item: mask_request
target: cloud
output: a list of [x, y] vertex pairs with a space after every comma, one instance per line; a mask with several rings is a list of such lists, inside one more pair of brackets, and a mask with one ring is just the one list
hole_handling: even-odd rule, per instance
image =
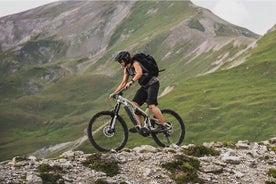
[[239, 26], [244, 27], [256, 33], [260, 34], [264, 34], [268, 30], [274, 25], [276, 24], [276, 13], [275, 9], [276, 5], [276, 0], [190, 0], [197, 5], [210, 9], [213, 13], [217, 15], [223, 19], [231, 23]]
[[247, 8], [246, 7], [241, 0], [230, 0], [232, 1], [226, 0], [220, 0], [219, 2], [218, 0], [212, 11], [220, 17], [221, 17], [230, 22], [231, 23], [238, 25], [243, 25], [250, 17], [250, 15]]
[[21, 0], [0, 0], [0, 17], [17, 13], [31, 9], [39, 6], [47, 4], [52, 2], [59, 1], [57, 0]]

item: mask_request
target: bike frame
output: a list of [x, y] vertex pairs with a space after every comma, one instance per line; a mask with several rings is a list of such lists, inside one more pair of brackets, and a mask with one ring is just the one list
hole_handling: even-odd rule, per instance
[[121, 105], [123, 105], [125, 110], [127, 113], [127, 114], [134, 125], [138, 125], [138, 121], [136, 117], [135, 118], [135, 114], [140, 115], [144, 118], [143, 125], [143, 127], [145, 127], [151, 130], [153, 129], [153, 127], [151, 123], [152, 121], [157, 122], [158, 122], [158, 120], [154, 118], [149, 116], [149, 108], [147, 107], [145, 111], [141, 109], [141, 108], [137, 106], [131, 101], [119, 94], [115, 96], [117, 102], [116, 103], [113, 110], [115, 114], [112, 120], [112, 125], [111, 123], [112, 130], [115, 126], [115, 123], [117, 118], [119, 114], [119, 111], [121, 107]]

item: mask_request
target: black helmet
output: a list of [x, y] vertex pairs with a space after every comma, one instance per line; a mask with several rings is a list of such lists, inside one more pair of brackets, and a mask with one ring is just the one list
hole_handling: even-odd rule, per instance
[[123, 60], [127, 63], [131, 62], [130, 61], [130, 53], [127, 51], [121, 51], [114, 59], [114, 60], [119, 62], [119, 61]]

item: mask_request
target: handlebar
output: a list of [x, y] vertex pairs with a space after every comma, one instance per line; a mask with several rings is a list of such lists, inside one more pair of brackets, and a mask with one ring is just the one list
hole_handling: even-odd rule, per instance
[[118, 97], [117, 96], [121, 95], [122, 96], [124, 91], [126, 91], [128, 89], [125, 87], [123, 88], [111, 97], [114, 99]]

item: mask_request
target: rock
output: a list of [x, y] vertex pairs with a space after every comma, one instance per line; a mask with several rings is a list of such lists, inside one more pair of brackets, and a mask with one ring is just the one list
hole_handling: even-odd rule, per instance
[[154, 147], [149, 145], [142, 145], [142, 146], [134, 148], [133, 150], [137, 152], [138, 153], [147, 153], [151, 152], [152, 153], [156, 153], [157, 151], [158, 150]]
[[143, 177], [149, 177], [153, 174], [153, 170], [149, 169], [151, 168], [146, 168], [143, 175], [145, 176]]
[[206, 173], [211, 173], [218, 174], [223, 172], [223, 167], [222, 166], [212, 165], [207, 165], [202, 167], [202, 171]]
[[[161, 183], [172, 184], [178, 183], [171, 178], [171, 172], [165, 169], [162, 165], [166, 163], [171, 162], [180, 157], [189, 159], [193, 158], [199, 161], [200, 166], [197, 170], [198, 177], [207, 183], [223, 183], [227, 184], [238, 183], [248, 184], [255, 183], [266, 183], [267, 181], [276, 183], [276, 179], [266, 173], [272, 168], [275, 168], [276, 162], [276, 152], [267, 148], [275, 146], [274, 138], [259, 144], [255, 142], [251, 143], [248, 141], [238, 141], [235, 148], [224, 147], [223, 144], [216, 142], [208, 143], [204, 143], [205, 146], [220, 151], [220, 156], [204, 156], [202, 157], [188, 156], [183, 153], [184, 148], [195, 147], [195, 145], [172, 146], [161, 149], [148, 145], [144, 145], [131, 149], [125, 149], [119, 152], [113, 152], [101, 154], [101, 159], [117, 163], [119, 167], [119, 173], [114, 176], [109, 176], [105, 172], [93, 170], [82, 163], [92, 154], [85, 154], [80, 151], [69, 151], [64, 153], [56, 159], [38, 159], [32, 156], [19, 158], [15, 157], [9, 161], [0, 162], [0, 183], [19, 183], [34, 184], [47, 183], [38, 175], [40, 174], [39, 167], [44, 164], [45, 170], [50, 169], [50, 171], [43, 171], [49, 174], [55, 174], [60, 183], [80, 183], [84, 184], [95, 183], [98, 179], [110, 183], [122, 183], [135, 184], [142, 183], [157, 184]], [[176, 175], [185, 176], [182, 174], [176, 173]]]
[[26, 178], [26, 183], [29, 184], [43, 184], [43, 182], [41, 178], [36, 175], [36, 174], [32, 172], [28, 172]]
[[16, 157], [12, 157], [14, 158], [9, 162], [6, 164], [9, 166], [14, 167], [16, 163]]
[[276, 137], [274, 137], [270, 139], [269, 142], [272, 144], [276, 144]]
[[248, 149], [249, 147], [249, 141], [238, 141], [236, 145], [237, 148], [240, 149]]
[[239, 157], [233, 156], [225, 155], [220, 159], [223, 161], [227, 163], [234, 164], [240, 164], [241, 161]]

